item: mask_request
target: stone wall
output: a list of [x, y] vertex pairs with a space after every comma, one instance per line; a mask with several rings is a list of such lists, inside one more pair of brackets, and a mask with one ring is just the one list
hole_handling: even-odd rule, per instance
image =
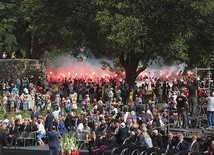
[[25, 76], [29, 78], [37, 79], [40, 77], [45, 77], [46, 69], [46, 63], [47, 62], [38, 60], [30, 59], [1, 59], [0, 62], [0, 81], [2, 81], [5, 79], [12, 78], [10, 79], [15, 80], [19, 77], [21, 77]]

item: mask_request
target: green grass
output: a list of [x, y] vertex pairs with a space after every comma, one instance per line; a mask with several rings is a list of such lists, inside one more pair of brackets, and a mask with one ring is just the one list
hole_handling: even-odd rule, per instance
[[[30, 118], [31, 116], [31, 112], [33, 111], [26, 111], [26, 115], [25, 116], [24, 111], [20, 110], [21, 111], [13, 114], [9, 112], [7, 112], [8, 119], [11, 119], [13, 116], [15, 119], [15, 116], [20, 115], [23, 117], [21, 118]], [[5, 115], [3, 112], [3, 110], [1, 106], [0, 107], [0, 120], [3, 120]], [[47, 112], [46, 111], [42, 111], [41, 115], [44, 116], [48, 115], [47, 114]], [[78, 114], [81, 113], [81, 107], [78, 106], [77, 112]], [[93, 107], [91, 104], [89, 107], [90, 111]]]
[[[8, 113], [5, 114], [9, 117], [6, 118], [11, 119], [12, 117], [15, 118], [15, 116], [20, 115], [23, 117], [21, 118], [30, 118], [31, 112], [32, 111], [27, 111], [26, 114], [26, 116], [23, 111], [21, 111], [13, 114], [8, 112]], [[5, 115], [1, 109], [0, 116], [0, 120], [3, 120]]]

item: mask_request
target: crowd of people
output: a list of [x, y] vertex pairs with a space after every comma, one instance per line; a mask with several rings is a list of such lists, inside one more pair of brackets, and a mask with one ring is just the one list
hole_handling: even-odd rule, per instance
[[[214, 93], [211, 91], [204, 91], [202, 83], [194, 78], [190, 78], [185, 80], [167, 81], [160, 79], [154, 79], [149, 81], [148, 77], [140, 85], [136, 83], [132, 88], [126, 82], [116, 83], [113, 81], [100, 83], [86, 82], [80, 79], [71, 81], [67, 80], [51, 83], [44, 79], [34, 82], [26, 77], [22, 77], [15, 81], [9, 80], [2, 81], [2, 108], [5, 116], [1, 123], [1, 128], [6, 130], [7, 143], [9, 147], [15, 145], [17, 136], [24, 131], [37, 133], [36, 139], [39, 146], [44, 146], [47, 135], [50, 131], [56, 130], [59, 136], [63, 136], [66, 132], [85, 133], [89, 151], [92, 155], [104, 153], [107, 154], [115, 147], [127, 144], [133, 144], [147, 148], [156, 148], [161, 153], [170, 153], [172, 149], [177, 152], [187, 151], [189, 153], [198, 152], [210, 154], [214, 153], [214, 136], [209, 140], [205, 136], [198, 137], [197, 135], [193, 135], [190, 141], [185, 141], [183, 133], [175, 136], [172, 132], [166, 133], [168, 125], [175, 127], [184, 128], [196, 127], [197, 123], [196, 119], [189, 121], [188, 117], [196, 118], [198, 113], [198, 109], [202, 104], [207, 105], [205, 112], [207, 115], [207, 130], [214, 130]], [[23, 110], [24, 112], [24, 118], [7, 118], [7, 113], [18, 113]], [[27, 111], [31, 111], [31, 118], [27, 118]]]

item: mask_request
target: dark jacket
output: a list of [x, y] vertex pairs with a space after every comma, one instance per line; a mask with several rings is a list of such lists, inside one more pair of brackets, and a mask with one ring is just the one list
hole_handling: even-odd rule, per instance
[[6, 145], [7, 145], [7, 137], [5, 131], [5, 130], [0, 129], [0, 155], [3, 155], [3, 146]]
[[181, 141], [183, 142], [178, 142], [177, 146], [176, 147], [177, 150], [180, 151], [188, 150], [190, 145], [189, 144], [186, 140]]
[[163, 148], [164, 147], [163, 140], [162, 136], [159, 134], [157, 136], [153, 136], [152, 139], [153, 147]]
[[203, 140], [199, 141], [200, 146], [199, 144], [199, 149], [202, 153], [203, 152], [207, 151], [210, 145], [210, 143], [208, 139]]
[[118, 144], [114, 135], [113, 138], [112, 136], [108, 142], [107, 147], [108, 150], [112, 150], [118, 146]]
[[53, 117], [52, 113], [51, 113], [47, 115], [49, 116], [46, 117], [45, 124], [45, 129], [49, 131], [52, 130], [53, 126], [54, 115]]
[[197, 141], [195, 142], [189, 146], [189, 151], [192, 152], [199, 152], [199, 147], [200, 147], [198, 142]]
[[59, 133], [55, 131], [48, 131], [47, 133], [48, 139], [48, 143], [49, 147], [59, 149], [60, 147], [59, 140], [58, 140], [60, 137]]
[[128, 130], [128, 128], [126, 127], [122, 128], [120, 127], [118, 132], [116, 136], [117, 141], [119, 144], [120, 146], [122, 144], [124, 140], [128, 138], [128, 133], [129, 135]]
[[71, 128], [75, 126], [75, 122], [73, 118], [69, 113], [68, 116], [66, 118], [64, 123], [67, 130], [67, 131], [71, 131], [73, 129]]
[[139, 116], [140, 112], [141, 114], [144, 109], [143, 105], [141, 104], [137, 104], [136, 107], [136, 112]]
[[19, 126], [13, 126], [15, 127], [10, 127], [9, 130], [9, 135], [15, 135], [13, 136], [17, 137], [19, 133]]
[[26, 127], [23, 123], [20, 127], [19, 132], [20, 130], [20, 133], [24, 131], [28, 132], [28, 134], [31, 130], [31, 126], [30, 125], [26, 125]]
[[166, 150], [167, 149], [171, 149], [176, 148], [176, 147], [178, 143], [178, 141], [174, 138], [171, 140], [167, 140], [166, 144], [165, 145]]
[[37, 110], [36, 112], [32, 112], [31, 115], [31, 116], [32, 121], [34, 118], [38, 119], [38, 117], [40, 114]]

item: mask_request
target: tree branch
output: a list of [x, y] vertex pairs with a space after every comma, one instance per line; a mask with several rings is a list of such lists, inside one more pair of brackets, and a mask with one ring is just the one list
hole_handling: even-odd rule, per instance
[[[148, 66], [148, 63], [151, 57], [151, 55], [147, 54], [144, 59], [142, 66], [137, 69], [135, 76], [135, 78], [137, 78], [139, 74], [145, 70]], [[141, 60], [143, 59], [139, 60], [139, 63]]]
[[135, 78], [137, 78], [139, 74], [145, 70], [148, 66], [146, 63], [144, 66], [143, 64], [143, 66], [138, 68], [135, 75]]

